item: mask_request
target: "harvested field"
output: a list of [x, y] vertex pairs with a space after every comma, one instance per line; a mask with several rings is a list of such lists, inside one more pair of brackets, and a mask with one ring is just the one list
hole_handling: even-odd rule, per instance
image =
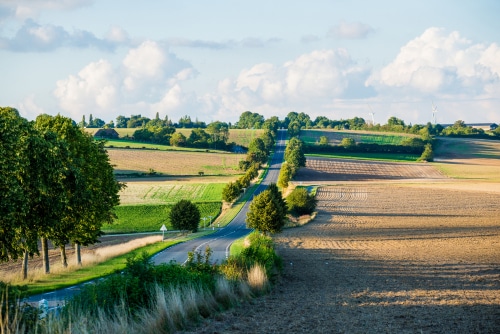
[[231, 175], [242, 174], [238, 167], [238, 162], [246, 157], [243, 154], [221, 153], [180, 152], [174, 151], [139, 150], [126, 149], [108, 149], [110, 160], [114, 167], [117, 173], [147, 172], [151, 169], [156, 172], [168, 175], [197, 175], [200, 171], [207, 175]]
[[370, 161], [307, 157], [306, 168], [301, 168], [293, 180], [297, 182], [313, 183], [317, 184], [333, 181], [362, 181], [385, 180], [399, 180], [432, 179], [441, 180], [446, 178], [442, 173], [429, 164], [425, 163], [401, 163]]
[[[270, 294], [208, 320], [192, 332], [199, 333], [497, 333], [500, 326], [500, 187], [498, 175], [491, 171], [500, 168], [500, 159], [487, 159], [461, 155], [461, 161], [443, 159], [437, 164], [400, 164], [336, 160], [321, 167], [322, 160], [314, 161], [308, 158], [308, 167], [299, 172], [297, 182], [325, 185], [318, 190], [318, 214], [313, 221], [301, 227], [288, 229], [275, 236], [278, 251], [284, 261], [284, 273]], [[461, 179], [447, 178], [443, 172], [450, 172]], [[500, 147], [496, 145], [491, 153], [500, 152]], [[437, 165], [440, 172], [433, 169]]]
[[412, 185], [372, 185], [359, 185], [322, 187], [318, 193], [319, 204], [317, 219], [300, 228], [289, 229], [276, 236], [278, 250], [285, 262], [285, 270], [281, 281], [271, 294], [218, 317], [196, 331], [204, 333], [412, 333], [497, 333], [500, 323], [500, 194], [419, 188]]

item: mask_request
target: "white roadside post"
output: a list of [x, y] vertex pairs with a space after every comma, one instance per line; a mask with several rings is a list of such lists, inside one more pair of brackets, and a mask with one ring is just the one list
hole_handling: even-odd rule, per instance
[[203, 228], [204, 229], [205, 229], [206, 219], [209, 219], [207, 217], [203, 217], [202, 220], [204, 221]]
[[208, 216], [209, 218], [209, 227], [212, 222], [212, 216]]
[[161, 232], [162, 230], [162, 241], [164, 241], [164, 235], [167, 230], [166, 226], [165, 225], [164, 223], [160, 229]]

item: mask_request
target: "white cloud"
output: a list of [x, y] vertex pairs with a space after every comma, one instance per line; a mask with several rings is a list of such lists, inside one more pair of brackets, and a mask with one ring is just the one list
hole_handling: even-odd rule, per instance
[[342, 22], [338, 25], [337, 25], [330, 29], [327, 35], [330, 37], [341, 39], [363, 39], [367, 37], [370, 33], [374, 32], [374, 29], [368, 25], [360, 22], [349, 23], [345, 22]]
[[446, 33], [445, 29], [437, 28], [429, 28], [420, 36], [409, 42], [401, 48], [400, 52], [391, 63], [369, 78], [366, 85], [372, 85], [382, 91], [398, 89], [408, 93], [431, 94], [480, 94], [485, 92], [483, 88], [492, 84], [498, 83], [499, 78], [500, 60], [498, 47], [495, 43], [487, 47], [482, 44], [475, 44], [464, 38], [457, 32]]
[[57, 87], [54, 92], [55, 97], [59, 100], [60, 107], [65, 110], [71, 113], [72, 117], [80, 116], [84, 113], [94, 110], [108, 110], [114, 107], [118, 97], [117, 81], [117, 76], [113, 69], [112, 65], [106, 60], [99, 60], [99, 61], [91, 63], [85, 67], [76, 75], [71, 75], [66, 79], [57, 81]]
[[44, 109], [38, 105], [35, 101], [35, 96], [36, 95], [32, 94], [28, 96], [23, 100], [23, 101], [19, 103], [18, 109], [23, 117], [30, 119], [34, 119], [39, 115], [45, 113]]
[[53, 95], [58, 99], [60, 107], [77, 119], [92, 110], [94, 114], [115, 114], [118, 110], [122, 114], [122, 110], [132, 110], [131, 113], [149, 112], [158, 110], [167, 111], [177, 109], [186, 101], [179, 83], [194, 77], [196, 73], [189, 64], [170, 53], [155, 42], [146, 41], [137, 47], [130, 50], [118, 66], [114, 66], [108, 61], [102, 59], [87, 65], [76, 75], [70, 75], [67, 79], [59, 80]]
[[76, 30], [71, 33], [67, 31], [61, 26], [57, 26], [48, 24], [41, 25], [29, 18], [12, 38], [0, 38], [0, 48], [6, 49], [18, 52], [42, 52], [51, 51], [63, 47], [75, 47], [80, 48], [95, 47], [107, 51], [111, 51], [121, 45], [128, 45], [130, 41], [126, 32], [118, 27], [114, 27], [105, 38], [99, 38], [89, 31], [81, 30]]
[[23, 20], [30, 18], [34, 18], [38, 17], [40, 13], [44, 10], [72, 10], [77, 8], [87, 6], [94, 2], [91, 0], [23, 0], [17, 0], [15, 1], [7, 1], [2, 3], [2, 7], [3, 6], [7, 8], [14, 14], [16, 18]]
[[356, 64], [350, 57], [347, 51], [343, 49], [314, 51], [300, 56], [279, 66], [267, 63], [256, 64], [252, 68], [242, 70], [235, 80], [227, 78], [219, 82], [217, 103], [218, 101], [220, 110], [230, 110], [240, 112], [251, 110], [255, 112], [267, 112], [272, 109], [277, 115], [285, 116], [290, 110], [312, 111], [316, 114], [330, 108], [335, 99], [342, 98], [348, 93], [351, 85], [362, 83], [367, 79], [368, 70]]

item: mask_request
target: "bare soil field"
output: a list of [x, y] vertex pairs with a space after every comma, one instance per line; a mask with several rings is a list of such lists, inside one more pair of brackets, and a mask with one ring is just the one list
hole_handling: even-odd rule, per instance
[[[484, 176], [482, 158], [463, 155], [459, 163], [449, 160], [456, 157], [447, 157], [438, 164], [400, 164], [334, 160], [329, 163], [319, 160], [308, 159], [308, 166], [299, 173], [297, 181], [309, 184], [324, 184], [318, 191], [318, 213], [315, 219], [302, 227], [288, 229], [275, 236], [277, 250], [284, 260], [284, 273], [270, 294], [208, 320], [191, 333], [500, 333], [500, 188], [494, 175]], [[452, 179], [432, 166], [445, 166], [462, 178]], [[500, 168], [500, 159], [488, 159], [489, 167]]]

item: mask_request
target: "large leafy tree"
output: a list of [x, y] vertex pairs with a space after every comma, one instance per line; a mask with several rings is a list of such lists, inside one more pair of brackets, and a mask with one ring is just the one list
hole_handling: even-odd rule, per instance
[[44, 261], [46, 273], [49, 271], [48, 252], [46, 241], [50, 235], [50, 231], [56, 228], [63, 216], [64, 210], [68, 203], [64, 186], [65, 182], [64, 163], [68, 156], [68, 151], [66, 143], [62, 140], [58, 139], [55, 133], [48, 131], [42, 133], [33, 129], [30, 138], [30, 167], [29, 190], [27, 199], [29, 203], [30, 209], [26, 217], [27, 222], [30, 224], [30, 228], [25, 235], [26, 241], [33, 244], [25, 249], [23, 263], [23, 278], [27, 279], [28, 267], [28, 257], [38, 252], [37, 242], [39, 237], [43, 239]]
[[40, 115], [36, 120], [35, 126], [40, 132], [49, 131], [56, 133], [58, 138], [65, 141], [68, 149], [67, 158], [63, 161], [64, 179], [64, 191], [68, 201], [58, 225], [50, 231], [50, 238], [56, 246], [60, 247], [63, 265], [67, 265], [65, 245], [70, 242], [85, 245], [92, 244], [98, 241], [103, 223], [111, 223], [114, 217], [114, 207], [119, 204], [119, 197], [118, 193], [122, 186], [114, 177], [112, 167], [102, 141], [96, 141], [88, 134], [77, 127], [71, 119], [59, 116]]
[[248, 227], [253, 228], [264, 234], [271, 233], [277, 233], [281, 231], [285, 223], [285, 216], [282, 211], [284, 211], [280, 202], [273, 194], [271, 190], [267, 189], [258, 195], [254, 197], [247, 214], [246, 221]]
[[236, 127], [242, 129], [260, 129], [262, 125], [264, 122], [264, 116], [261, 115], [257, 113], [253, 113], [250, 111], [246, 111], [241, 114], [239, 119], [237, 123], [236, 122]]
[[247, 155], [247, 160], [250, 156], [250, 162], [266, 163], [264, 162], [266, 162], [269, 155], [269, 153], [266, 149], [266, 146], [264, 142], [261, 138], [254, 138], [249, 144]]
[[29, 246], [26, 242], [25, 234], [29, 229], [28, 223], [26, 217], [29, 210], [28, 193], [29, 163], [29, 147], [30, 125], [26, 120], [20, 117], [17, 109], [8, 108], [0, 108], [0, 260], [5, 261], [19, 258]]
[[289, 163], [294, 169], [294, 171], [298, 170], [301, 167], [305, 167], [306, 163], [306, 158], [304, 154], [304, 150], [303, 143], [300, 139], [296, 138], [291, 138], [286, 147], [284, 157], [285, 161]]
[[176, 203], [172, 208], [170, 212], [170, 220], [173, 227], [179, 230], [184, 231], [189, 231], [196, 232], [199, 224], [201, 215], [199, 209], [195, 204], [188, 200], [183, 199]]
[[237, 199], [241, 192], [241, 189], [238, 183], [239, 182], [231, 182], [227, 183], [222, 192], [222, 199], [227, 202], [232, 202], [236, 199]]

